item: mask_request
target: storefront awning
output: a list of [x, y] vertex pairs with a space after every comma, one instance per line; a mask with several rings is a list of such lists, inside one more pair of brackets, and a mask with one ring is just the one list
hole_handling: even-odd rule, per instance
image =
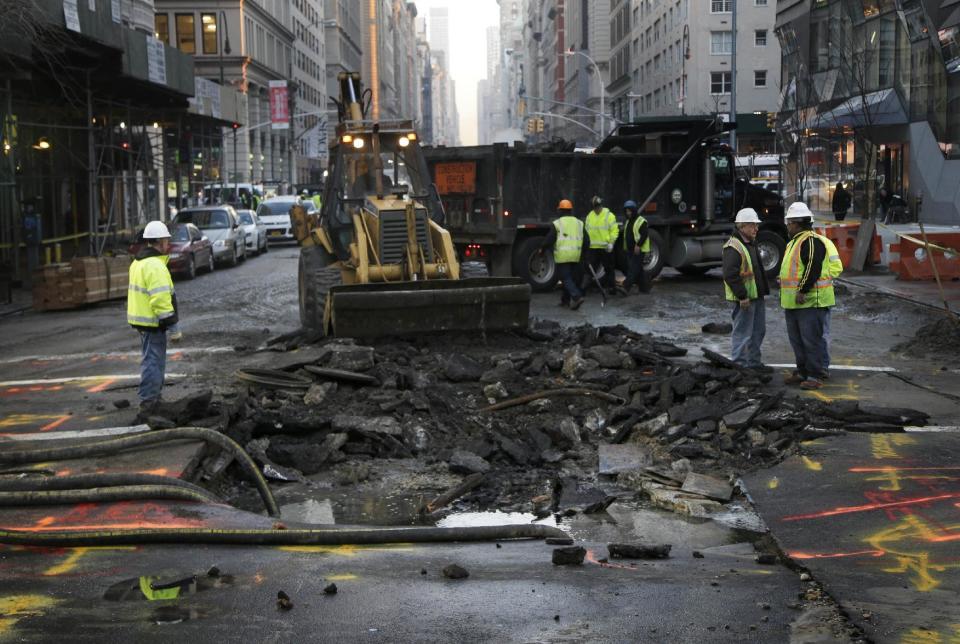
[[862, 96], [851, 97], [833, 109], [817, 115], [816, 119], [817, 127], [858, 127], [896, 125], [909, 123], [908, 115], [898, 95], [891, 87]]

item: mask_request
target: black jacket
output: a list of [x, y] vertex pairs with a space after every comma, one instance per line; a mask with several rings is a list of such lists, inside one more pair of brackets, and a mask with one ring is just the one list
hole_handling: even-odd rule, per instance
[[[722, 263], [723, 278], [738, 299], [747, 299], [747, 294], [746, 288], [740, 276], [741, 255], [735, 248], [723, 248]], [[768, 295], [770, 291], [766, 275], [763, 270], [758, 248], [755, 243], [749, 242], [736, 230], [732, 235], [740, 240], [747, 247], [750, 257], [757, 289], [758, 299]]]
[[644, 221], [640, 228], [638, 238], [634, 240], [633, 226], [640, 213], [636, 213], [629, 217], [625, 225], [624, 232], [626, 239], [626, 246], [627, 252], [632, 254], [634, 246], [642, 246], [649, 236], [648, 227], [648, 222]]
[[[826, 257], [826, 248], [823, 242], [818, 238], [811, 236], [801, 245], [800, 252], [800, 257], [804, 265], [809, 265], [809, 269], [806, 273], [806, 277], [801, 279], [799, 287], [799, 291], [807, 294], [820, 278], [823, 263]], [[811, 247], [813, 250], [813, 257], [811, 261], [810, 255]]]
[[849, 209], [851, 200], [850, 193], [840, 186], [834, 193], [832, 201], [832, 208], [833, 212], [845, 213]]

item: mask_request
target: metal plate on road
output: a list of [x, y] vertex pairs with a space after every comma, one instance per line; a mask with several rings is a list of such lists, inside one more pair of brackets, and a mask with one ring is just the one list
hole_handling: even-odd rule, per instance
[[871, 641], [951, 641], [960, 610], [960, 453], [960, 434], [933, 433], [929, 434], [853, 434], [821, 439], [804, 445], [802, 455], [794, 456], [774, 468], [751, 474], [744, 479], [757, 509], [786, 555], [809, 569]]

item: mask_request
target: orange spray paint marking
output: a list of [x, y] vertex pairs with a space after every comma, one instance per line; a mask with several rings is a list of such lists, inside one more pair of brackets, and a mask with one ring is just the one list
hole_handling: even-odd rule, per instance
[[799, 515], [793, 515], [782, 518], [783, 521], [791, 521], [830, 517], [838, 515], [862, 512], [922, 504], [926, 504], [937, 501], [955, 498], [960, 498], [960, 493], [950, 493], [941, 495], [896, 501], [884, 503], [874, 503], [857, 506], [843, 506], [821, 512]]
[[89, 393], [97, 393], [101, 392], [112, 384], [116, 382], [116, 379], [107, 379], [99, 384], [89, 388], [86, 391]]
[[635, 564], [631, 565], [622, 564], [605, 562], [600, 562], [596, 557], [596, 556], [592, 549], [588, 549], [586, 555], [586, 560], [603, 568], [611, 568], [633, 570], [639, 570]]
[[810, 559], [822, 559], [867, 556], [874, 557], [883, 557], [886, 553], [881, 550], [865, 550], [856, 552], [842, 553], [819, 553], [789, 552], [787, 553], [790, 558], [803, 560]]
[[72, 417], [68, 415], [64, 415], [40, 428], [40, 431], [47, 432], [45, 431], [50, 431], [61, 425]]

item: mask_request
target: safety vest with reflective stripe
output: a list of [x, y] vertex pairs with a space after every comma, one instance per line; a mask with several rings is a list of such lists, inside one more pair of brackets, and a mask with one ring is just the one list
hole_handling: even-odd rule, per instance
[[129, 271], [127, 314], [128, 323], [135, 326], [159, 328], [160, 320], [173, 316], [175, 312], [173, 302], [173, 284], [171, 276], [166, 266], [169, 257], [160, 255], [132, 261]]
[[[810, 231], [803, 231], [790, 240], [786, 248], [780, 271], [780, 299], [782, 308], [787, 309], [816, 308], [830, 307], [835, 305], [835, 295], [832, 280], [842, 272], [842, 265], [837, 248], [830, 239]], [[813, 258], [814, 248], [814, 238], [823, 242], [826, 251], [819, 278], [814, 285], [807, 293], [804, 303], [797, 303], [796, 296], [800, 285], [807, 276], [807, 265], [801, 258], [801, 246], [809, 241], [809, 258]]]
[[[723, 248], [732, 248], [736, 250], [741, 258], [740, 270], [739, 274], [747, 292], [748, 299], [758, 299], [758, 293], [755, 275], [753, 270], [752, 261], [749, 251], [739, 238], [732, 237], [724, 244]], [[734, 293], [730, 286], [724, 281], [725, 296], [727, 301], [738, 302], [739, 298]]]
[[318, 211], [321, 209], [322, 199], [321, 201], [321, 197], [318, 193], [318, 195], [313, 195], [311, 198], [315, 206]]
[[568, 215], [556, 219], [553, 223], [557, 233], [554, 249], [554, 262], [559, 263], [574, 263], [579, 262], [583, 240], [584, 224], [575, 217]]
[[[632, 227], [633, 233], [633, 239], [636, 240], [640, 238], [640, 229], [646, 222], [645, 218], [638, 214]], [[649, 253], [651, 247], [649, 234], [639, 250], [644, 253]], [[629, 251], [627, 247], [628, 241], [627, 235], [623, 234], [623, 240], [624, 250]]]
[[616, 217], [608, 208], [603, 208], [598, 214], [595, 210], [591, 210], [585, 218], [585, 227], [590, 240], [590, 248], [605, 248], [607, 244], [611, 244], [615, 242], [618, 236], [619, 231]]

